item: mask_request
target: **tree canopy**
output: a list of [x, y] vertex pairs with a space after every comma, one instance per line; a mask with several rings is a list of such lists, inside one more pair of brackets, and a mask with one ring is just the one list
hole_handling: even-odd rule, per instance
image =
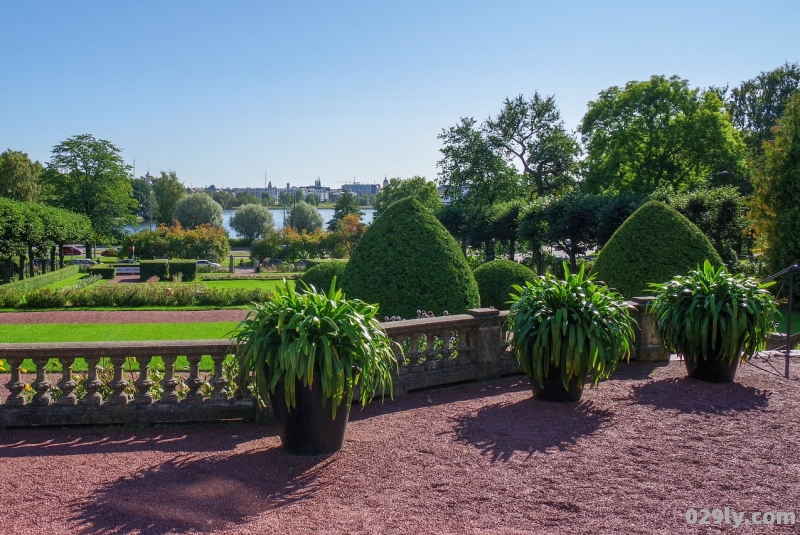
[[335, 230], [338, 222], [344, 219], [348, 214], [356, 214], [360, 220], [364, 214], [362, 211], [357, 198], [351, 191], [343, 191], [343, 192], [336, 201], [334, 208], [334, 213], [332, 218], [329, 222], [327, 227], [329, 231]]
[[435, 182], [429, 182], [423, 177], [419, 176], [415, 176], [408, 179], [394, 178], [390, 179], [388, 185], [380, 190], [376, 198], [374, 206], [375, 210], [375, 218], [381, 215], [390, 205], [399, 200], [409, 197], [414, 197], [424, 206], [433, 212], [437, 211], [441, 206], [441, 202]]
[[311, 233], [322, 228], [323, 222], [322, 216], [316, 208], [302, 201], [295, 204], [291, 209], [288, 218], [288, 223], [296, 232], [300, 233], [304, 232]]
[[230, 225], [237, 233], [251, 242], [255, 239], [264, 237], [268, 231], [274, 227], [274, 218], [268, 208], [260, 204], [244, 204], [237, 209], [230, 221]]
[[26, 152], [7, 150], [0, 155], [0, 196], [20, 201], [38, 201], [42, 189], [41, 176], [43, 167], [38, 161], [32, 162]]
[[185, 196], [186, 190], [184, 186], [179, 180], [175, 171], [171, 170], [167, 172], [161, 171], [159, 177], [152, 178], [152, 186], [156, 204], [155, 215], [156, 219], [159, 224], [172, 225], [174, 221], [174, 215], [175, 209], [179, 201]]
[[208, 195], [204, 193], [195, 193], [187, 196], [180, 199], [175, 207], [173, 216], [181, 225], [185, 229], [190, 230], [200, 225], [206, 224], [210, 224], [215, 227], [222, 227], [222, 207]]

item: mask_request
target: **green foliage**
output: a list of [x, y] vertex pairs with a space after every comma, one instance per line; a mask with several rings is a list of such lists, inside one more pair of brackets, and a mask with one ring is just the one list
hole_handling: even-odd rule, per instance
[[599, 381], [609, 377], [622, 359], [629, 358], [634, 335], [633, 330], [634, 321], [631, 317], [621, 295], [601, 283], [594, 282], [593, 277], [585, 277], [583, 268], [576, 274], [570, 274], [568, 266], [563, 264], [565, 280], [561, 281], [549, 274], [525, 283], [525, 287], [515, 286], [516, 294], [512, 294], [513, 303], [508, 316], [509, 330], [513, 333], [512, 347], [525, 373], [543, 387], [551, 365], [558, 367], [565, 390], [572, 377], [585, 377], [588, 372], [592, 374], [591, 385], [596, 386]]
[[100, 265], [90, 267], [89, 272], [91, 276], [99, 275], [104, 279], [110, 280], [116, 278], [116, 269], [114, 266]]
[[182, 197], [176, 204], [173, 214], [174, 219], [181, 223], [182, 227], [190, 230], [202, 225], [209, 224], [217, 228], [222, 227], [222, 208], [220, 204], [216, 202], [208, 195], [204, 193], [196, 193]]
[[324, 290], [330, 287], [332, 282], [335, 278], [340, 281], [348, 263], [348, 260], [332, 260], [326, 262], [318, 263], [306, 271], [300, 279], [304, 283], [309, 286], [313, 286], [317, 290]]
[[730, 275], [724, 265], [716, 268], [705, 260], [702, 270], [693, 270], [687, 275], [680, 275], [669, 281], [650, 285], [656, 293], [656, 300], [651, 303], [649, 309], [654, 316], [659, 334], [668, 350], [693, 359], [724, 359], [732, 363], [738, 358], [743, 362], [765, 347], [766, 340], [774, 330], [777, 311], [774, 299], [766, 289], [774, 283], [761, 285], [754, 279], [741, 275]]
[[510, 293], [513, 285], [520, 286], [536, 278], [536, 274], [525, 266], [513, 261], [500, 259], [485, 263], [475, 269], [474, 274], [480, 293], [481, 307], [493, 307], [500, 310], [509, 310]]
[[248, 245], [254, 240], [265, 236], [274, 226], [274, 220], [272, 214], [268, 208], [260, 204], [244, 204], [239, 207], [230, 221], [230, 226], [240, 235], [244, 237], [247, 241], [246, 245]]
[[310, 233], [322, 228], [323, 222], [322, 216], [316, 208], [302, 201], [300, 201], [292, 207], [288, 215], [288, 225], [294, 230], [299, 233], [306, 232]]
[[287, 408], [296, 407], [295, 386], [298, 379], [307, 387], [312, 381], [315, 369], [320, 371], [324, 402], [330, 401], [334, 420], [338, 405], [344, 400], [349, 411], [353, 389], [357, 387], [362, 406], [373, 399], [378, 389], [392, 393], [391, 371], [398, 366], [393, 351], [395, 346], [375, 318], [379, 308], [356, 299], [346, 300], [341, 290], [335, 290], [333, 283], [326, 294], [306, 290], [296, 291], [285, 289], [276, 291], [266, 302], [252, 305], [247, 318], [239, 325], [236, 335], [236, 354], [240, 367], [239, 384], [244, 384], [250, 376], [257, 387], [260, 402], [263, 406], [279, 381], [284, 380]]
[[338, 222], [342, 220], [349, 214], [354, 214], [358, 216], [360, 220], [364, 215], [356, 197], [351, 191], [344, 191], [335, 202], [334, 209], [334, 213], [332, 218], [328, 224], [327, 230], [331, 231], [335, 230]]
[[0, 196], [20, 201], [34, 202], [38, 200], [42, 187], [41, 180], [42, 166], [38, 161], [32, 162], [26, 152], [8, 150], [0, 154]]
[[174, 223], [174, 212], [178, 202], [185, 196], [186, 190], [184, 186], [179, 180], [175, 171], [171, 170], [168, 172], [161, 171], [160, 176], [152, 178], [152, 187], [156, 203], [155, 216], [158, 224], [171, 225]]
[[42, 288], [51, 284], [68, 278], [78, 273], [80, 267], [76, 265], [71, 265], [64, 268], [45, 274], [0, 286], [0, 291], [5, 292], [13, 291], [20, 292], [28, 292], [38, 288]]
[[230, 250], [228, 238], [224, 229], [207, 225], [202, 225], [190, 230], [184, 230], [179, 224], [173, 227], [160, 226], [153, 231], [144, 231], [129, 235], [123, 239], [119, 254], [124, 257], [131, 257], [135, 246], [136, 257], [145, 259], [164, 258], [184, 258], [207, 259], [213, 262], [220, 262], [229, 254]]
[[720, 96], [712, 91], [702, 92], [698, 89], [690, 89], [687, 81], [676, 77], [653, 76], [647, 81], [630, 81], [623, 89], [615, 86], [600, 92], [598, 99], [591, 102], [581, 125], [581, 132], [588, 154], [584, 185], [589, 192], [629, 192], [649, 194], [660, 186], [669, 185], [679, 190], [689, 189], [705, 183], [709, 175], [727, 176], [741, 188], [746, 188], [745, 146], [723, 110]]
[[184, 282], [189, 282], [195, 280], [197, 271], [197, 264], [195, 259], [170, 259], [168, 268], [170, 276], [174, 281], [176, 275], [180, 274], [180, 279]]
[[415, 176], [405, 180], [398, 178], [394, 178], [390, 179], [388, 185], [380, 190], [376, 198], [374, 206], [375, 210], [375, 218], [379, 217], [390, 205], [399, 200], [409, 197], [414, 197], [424, 206], [435, 213], [442, 205], [435, 183], [426, 181], [425, 177]]
[[169, 266], [168, 260], [143, 260], [139, 262], [140, 274], [140, 279], [143, 283], [147, 281], [152, 277], [157, 277], [161, 280], [166, 280], [169, 275]]
[[333, 262], [347, 262], [347, 259], [342, 260], [338, 259], [322, 258], [310, 258], [305, 261], [306, 269], [310, 269], [316, 266], [324, 263]]
[[446, 310], [452, 314], [463, 313], [466, 309], [480, 306], [478, 287], [471, 270], [456, 242], [431, 212], [414, 198], [407, 198], [393, 204], [372, 224], [353, 252], [340, 284], [350, 296], [379, 304], [382, 315], [412, 317], [419, 308], [440, 314]]
[[663, 282], [699, 266], [708, 258], [715, 267], [723, 263], [713, 246], [698, 228], [673, 208], [657, 201], [650, 201], [633, 213], [614, 234], [601, 251], [593, 267], [593, 273], [599, 279], [618, 291], [627, 298], [644, 295], [649, 283]]

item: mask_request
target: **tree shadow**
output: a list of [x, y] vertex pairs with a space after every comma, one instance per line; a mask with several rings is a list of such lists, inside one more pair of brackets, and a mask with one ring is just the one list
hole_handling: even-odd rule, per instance
[[711, 383], [684, 377], [663, 379], [633, 386], [631, 398], [632, 402], [652, 406], [656, 409], [677, 411], [683, 413], [708, 414], [720, 414], [730, 412], [756, 410], [766, 407], [769, 402], [770, 393], [751, 387], [747, 387], [737, 383]]
[[179, 456], [135, 474], [126, 476], [97, 489], [88, 497], [73, 501], [69, 506], [81, 534], [137, 533], [155, 535], [186, 532], [191, 530], [203, 532], [223, 530], [246, 523], [263, 512], [307, 499], [333, 482], [329, 469], [336, 461], [332, 456], [301, 457], [287, 455], [278, 447], [222, 456], [201, 457], [196, 455]]
[[632, 361], [630, 362], [621, 362], [612, 375], [610, 379], [619, 380], [639, 380], [648, 379], [657, 370], [668, 366], [671, 362], [667, 361], [647, 362], [649, 361]]
[[537, 453], [546, 454], [562, 450], [575, 443], [581, 438], [593, 434], [604, 424], [610, 420], [612, 412], [597, 408], [592, 402], [568, 403], [549, 402], [528, 398], [517, 402], [497, 404], [484, 407], [472, 413], [454, 419], [454, 432], [458, 441], [479, 448], [483, 454], [491, 456], [492, 461], [507, 461], [517, 452], [525, 453], [529, 458]]

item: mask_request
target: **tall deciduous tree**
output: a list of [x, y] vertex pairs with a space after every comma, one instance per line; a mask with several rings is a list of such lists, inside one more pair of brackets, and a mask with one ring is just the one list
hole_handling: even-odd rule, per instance
[[193, 229], [199, 225], [210, 224], [215, 227], [222, 227], [222, 208], [220, 204], [216, 202], [208, 195], [204, 193], [195, 193], [181, 198], [176, 205], [173, 213], [174, 219], [180, 222], [181, 226], [188, 230]]
[[26, 152], [7, 150], [0, 155], [0, 196], [21, 201], [38, 201], [42, 186], [41, 182], [42, 166], [38, 161], [32, 162]]
[[244, 204], [239, 207], [230, 221], [230, 226], [240, 235], [247, 239], [249, 244], [256, 239], [264, 237], [274, 226], [274, 218], [268, 208], [260, 204]]
[[374, 206], [375, 210], [375, 217], [377, 217], [387, 209], [390, 205], [399, 200], [409, 197], [415, 197], [422, 205], [435, 213], [441, 206], [441, 202], [435, 182], [428, 182], [424, 177], [418, 176], [414, 176], [409, 179], [394, 178], [390, 179], [388, 185], [380, 190], [376, 198]]
[[167, 172], [161, 171], [160, 176], [152, 179], [152, 185], [156, 203], [156, 218], [159, 224], [172, 225], [175, 208], [180, 200], [185, 196], [186, 190], [185, 186], [180, 182], [175, 171], [171, 170]]
[[[108, 141], [96, 138], [88, 133], [69, 138], [54, 147], [48, 167], [52, 172], [46, 174], [55, 203], [62, 207], [88, 216], [92, 224], [95, 239], [106, 239], [119, 234], [126, 225], [135, 223], [135, 217], [131, 214], [136, 207], [136, 202], [132, 195], [132, 187], [128, 176], [129, 166], [125, 164], [121, 156], [121, 150]], [[91, 258], [92, 250], [91, 243], [86, 243], [86, 255]]]
[[316, 208], [300, 200], [293, 206], [289, 214], [289, 219], [288, 223], [296, 232], [300, 233], [304, 232], [311, 233], [322, 228], [323, 222], [322, 216]]
[[357, 198], [351, 191], [344, 191], [338, 198], [334, 206], [334, 213], [332, 218], [329, 222], [327, 227], [329, 231], [335, 230], [339, 221], [341, 221], [348, 215], [353, 214], [357, 216], [360, 221], [364, 214], [362, 211]]
[[623, 89], [615, 86], [601, 92], [597, 100], [590, 102], [581, 127], [582, 138], [588, 153], [585, 186], [590, 192], [631, 192], [649, 194], [662, 185], [668, 185], [678, 190], [688, 189], [704, 184], [712, 174], [717, 185], [733, 184], [743, 189], [748, 189], [744, 144], [723, 109], [722, 101], [716, 92], [689, 88], [688, 81], [675, 77], [652, 76], [648, 81], [631, 81]]

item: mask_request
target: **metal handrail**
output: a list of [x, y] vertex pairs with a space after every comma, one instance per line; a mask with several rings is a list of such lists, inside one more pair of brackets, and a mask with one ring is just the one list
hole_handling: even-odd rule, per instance
[[793, 281], [795, 272], [800, 271], [800, 265], [794, 264], [770, 276], [761, 281], [762, 284], [776, 279], [784, 275], [788, 275], [788, 306], [786, 318], [786, 345], [785, 352], [786, 356], [785, 363], [785, 378], [789, 378], [791, 343], [791, 319], [793, 307]]

